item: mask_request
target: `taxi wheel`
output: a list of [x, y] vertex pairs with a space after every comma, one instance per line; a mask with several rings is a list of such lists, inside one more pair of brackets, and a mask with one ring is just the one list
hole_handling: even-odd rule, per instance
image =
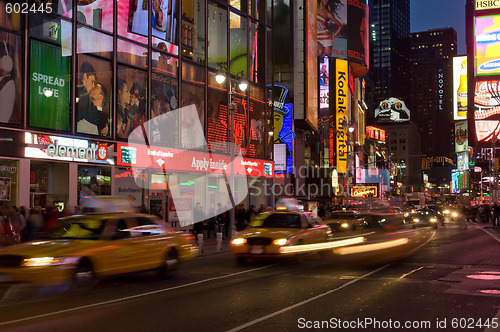
[[90, 288], [96, 284], [96, 280], [92, 265], [88, 260], [82, 260], [78, 265], [73, 276], [71, 288], [73, 290], [82, 290]]
[[177, 252], [175, 248], [172, 248], [169, 250], [163, 265], [160, 267], [159, 272], [161, 278], [168, 278], [177, 270], [178, 266], [178, 257]]

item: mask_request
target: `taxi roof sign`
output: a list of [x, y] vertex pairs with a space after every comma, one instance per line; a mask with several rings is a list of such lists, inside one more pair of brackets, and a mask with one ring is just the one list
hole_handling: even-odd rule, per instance
[[299, 207], [298, 200], [294, 198], [282, 198], [277, 201], [276, 206], [276, 210], [281, 211], [299, 211]]
[[129, 197], [119, 196], [90, 196], [82, 199], [81, 210], [82, 213], [113, 213], [122, 212], [131, 213], [136, 212], [135, 208], [132, 206], [132, 202]]

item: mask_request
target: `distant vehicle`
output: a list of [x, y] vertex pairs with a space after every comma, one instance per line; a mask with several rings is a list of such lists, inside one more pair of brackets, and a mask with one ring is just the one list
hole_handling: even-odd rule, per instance
[[331, 228], [332, 232], [343, 232], [356, 230], [364, 227], [364, 223], [362, 215], [360, 212], [353, 210], [340, 210], [332, 212], [324, 218], [325, 223]]
[[428, 208], [418, 210], [414, 213], [410, 215], [409, 222], [413, 228], [422, 227], [431, 227], [437, 230], [440, 218], [437, 212], [433, 210]]
[[97, 278], [114, 275], [149, 270], [157, 270], [161, 276], [168, 276], [176, 269], [179, 263], [195, 257], [199, 251], [194, 242], [194, 235], [175, 231], [158, 224], [155, 217], [146, 214], [128, 213], [97, 213], [86, 215], [77, 215], [59, 219], [51, 231], [42, 239], [0, 249], [0, 282], [23, 282], [39, 285], [50, 285], [69, 284], [77, 288], [90, 286]]
[[425, 196], [423, 192], [414, 192], [410, 193], [406, 193], [406, 204], [410, 206], [415, 209], [421, 209], [425, 207]]

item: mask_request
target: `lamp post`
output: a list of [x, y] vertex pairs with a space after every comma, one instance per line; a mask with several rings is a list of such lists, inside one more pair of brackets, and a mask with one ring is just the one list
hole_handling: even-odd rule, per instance
[[[232, 190], [234, 190], [234, 171], [233, 167], [234, 151], [234, 146], [236, 143], [234, 137], [234, 114], [236, 109], [236, 105], [234, 100], [236, 92], [235, 90], [235, 86], [232, 81], [231, 76], [228, 80], [228, 92], [229, 96], [228, 113], [228, 119], [229, 135], [228, 144], [231, 163], [231, 175], [229, 181], [228, 181], [226, 172], [224, 174], [225, 180], [232, 207], [229, 213], [230, 230], [231, 238], [233, 238], [236, 232], [235, 221], [235, 211], [236, 207]], [[222, 84], [226, 79], [226, 75], [230, 75], [227, 66], [219, 64], [220, 69], [217, 73], [215, 77], [217, 83]], [[248, 86], [248, 82], [244, 77], [245, 73], [241, 71], [235, 75], [235, 80], [237, 80], [239, 89], [244, 92]]]
[[349, 167], [350, 163], [349, 157], [352, 153], [351, 143], [352, 139], [351, 136], [355, 129], [353, 124], [351, 123], [350, 122], [348, 129], [349, 134], [348, 135], [347, 144], [348, 148], [347, 153], [347, 166], [346, 173], [347, 177], [346, 186], [346, 204], [347, 202], [347, 198], [349, 197], [350, 193], [350, 178], [349, 174], [353, 167]]

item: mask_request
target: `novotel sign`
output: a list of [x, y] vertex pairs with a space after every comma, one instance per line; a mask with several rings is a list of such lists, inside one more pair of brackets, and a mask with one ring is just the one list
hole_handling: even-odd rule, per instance
[[500, 0], [476, 0], [475, 3], [475, 10], [477, 11], [482, 10], [486, 10], [491, 9], [500, 8]]

